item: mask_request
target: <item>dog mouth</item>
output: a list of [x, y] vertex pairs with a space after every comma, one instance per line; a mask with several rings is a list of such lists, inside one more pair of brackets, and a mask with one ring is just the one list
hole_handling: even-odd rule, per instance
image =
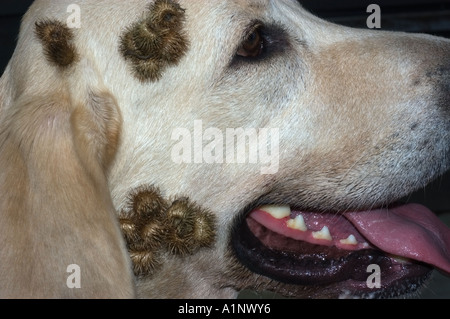
[[300, 211], [286, 206], [270, 205], [262, 206], [247, 212], [232, 236], [232, 245], [237, 259], [252, 272], [283, 284], [307, 287], [319, 287], [329, 295], [343, 297], [388, 298], [406, 296], [420, 290], [434, 268], [450, 274], [450, 230], [438, 218], [435, 214], [425, 207], [417, 204], [395, 205], [386, 209], [341, 213], [319, 213]]

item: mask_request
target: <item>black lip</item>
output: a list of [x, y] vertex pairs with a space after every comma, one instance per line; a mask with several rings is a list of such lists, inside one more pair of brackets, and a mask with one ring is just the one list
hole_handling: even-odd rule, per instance
[[[383, 288], [376, 292], [380, 296], [395, 297], [411, 293], [420, 288], [425, 279], [429, 277], [433, 268], [421, 263], [409, 263], [393, 265], [393, 260], [380, 250], [370, 249], [354, 252], [343, 251], [336, 248], [323, 247], [306, 243], [300, 243], [304, 247], [300, 250], [280, 251], [267, 248], [253, 233], [249, 228], [247, 219], [241, 219], [233, 232], [231, 242], [236, 258], [247, 268], [253, 272], [281, 283], [303, 286], [319, 286], [340, 285], [343, 290], [351, 291], [354, 295], [364, 295], [372, 292], [367, 286], [366, 282], [370, 274], [367, 273], [367, 266], [377, 264], [383, 269], [382, 276]], [[292, 246], [300, 244], [293, 241]]]

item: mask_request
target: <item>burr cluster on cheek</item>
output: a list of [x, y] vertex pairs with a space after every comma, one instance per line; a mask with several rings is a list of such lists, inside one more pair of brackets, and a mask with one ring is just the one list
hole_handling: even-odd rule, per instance
[[216, 221], [214, 215], [188, 199], [183, 197], [173, 200], [165, 200], [158, 189], [152, 186], [145, 186], [132, 191], [129, 197], [129, 206], [121, 212], [119, 218], [121, 227], [133, 265], [134, 272], [138, 276], [151, 276], [162, 266], [165, 255], [169, 254], [181, 257], [194, 254], [202, 248], [210, 247], [215, 243]]

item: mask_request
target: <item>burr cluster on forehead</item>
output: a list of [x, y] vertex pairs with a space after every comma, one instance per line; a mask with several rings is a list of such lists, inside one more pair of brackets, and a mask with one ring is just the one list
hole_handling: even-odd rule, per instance
[[148, 11], [143, 18], [126, 29], [122, 35], [120, 41], [120, 52], [131, 65], [134, 75], [142, 82], [159, 80], [166, 68], [172, 65], [176, 65], [188, 50], [188, 42], [187, 37], [184, 31], [185, 11], [178, 3], [172, 0], [157, 0], [149, 6]]

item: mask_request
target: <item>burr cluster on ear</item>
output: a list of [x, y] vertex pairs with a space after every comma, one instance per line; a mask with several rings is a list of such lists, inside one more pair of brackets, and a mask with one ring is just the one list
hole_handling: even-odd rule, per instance
[[132, 260], [134, 272], [137, 276], [150, 276], [161, 267], [165, 253], [181, 257], [195, 254], [199, 249], [212, 246], [215, 240], [216, 222], [214, 215], [186, 198], [180, 198], [173, 201], [164, 200], [158, 189], [151, 186], [137, 188], [131, 192], [127, 209], [121, 212], [119, 218], [122, 231]]
[[127, 28], [121, 37], [120, 44], [120, 51], [127, 61], [129, 61], [132, 67], [134, 75], [143, 82], [159, 80], [166, 68], [172, 65], [176, 65], [188, 50], [188, 42], [187, 37], [184, 31], [185, 11], [178, 3], [172, 0], [157, 0], [149, 6], [148, 12], [144, 18]]
[[43, 21], [36, 22], [35, 27], [35, 33], [36, 35], [42, 43], [44, 48], [44, 52], [48, 61], [60, 67], [65, 68], [73, 64], [79, 58], [75, 47], [73, 41], [74, 36], [72, 31], [68, 26], [57, 20], [45, 20]]

